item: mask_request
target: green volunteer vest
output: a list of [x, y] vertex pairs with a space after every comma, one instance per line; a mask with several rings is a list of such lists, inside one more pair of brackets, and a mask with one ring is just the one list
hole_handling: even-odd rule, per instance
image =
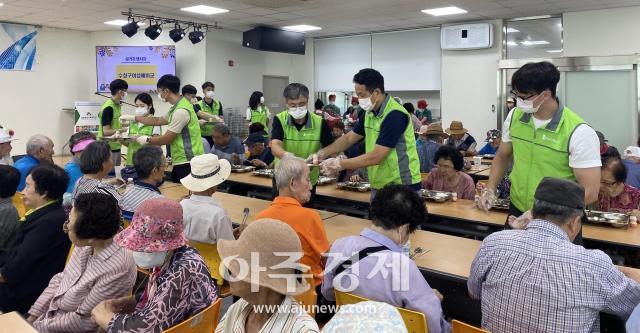
[[[220, 116], [220, 101], [213, 100], [212, 107], [205, 103], [204, 99], [198, 102], [198, 104], [200, 107], [200, 111], [213, 115]], [[213, 132], [213, 124], [206, 124], [201, 127], [201, 135], [206, 137], [212, 136]]]
[[531, 114], [526, 114], [516, 107], [513, 112], [510, 127], [510, 133], [513, 149], [513, 169], [510, 175], [511, 184], [510, 195], [511, 203], [519, 210], [524, 212], [532, 208], [534, 200], [535, 189], [544, 177], [552, 177], [570, 180], [576, 180], [573, 171], [569, 164], [569, 144], [572, 134], [579, 125], [586, 123], [583, 119], [568, 108], [561, 105], [549, 124], [536, 130], [533, 121]]
[[402, 136], [400, 137], [396, 147], [391, 150], [385, 159], [378, 165], [370, 166], [367, 168], [370, 185], [374, 189], [380, 189], [389, 184], [394, 184], [411, 185], [421, 182], [420, 165], [413, 126], [409, 114], [402, 105], [397, 102], [388, 94], [384, 103], [381, 107], [381, 111], [377, 115], [372, 112], [366, 112], [364, 120], [365, 132], [365, 151], [368, 153], [373, 151], [380, 133], [382, 123], [391, 111], [399, 111], [406, 115], [409, 120]]
[[[283, 128], [284, 136], [283, 145], [283, 149], [287, 152], [293, 153], [294, 155], [303, 159], [307, 159], [311, 155], [317, 152], [322, 148], [321, 141], [322, 118], [308, 111], [307, 120], [303, 128], [299, 132], [296, 127], [290, 120], [291, 119], [287, 111], [282, 111], [277, 116]], [[312, 167], [310, 173], [310, 177], [312, 185], [316, 185], [319, 177], [319, 167]], [[279, 159], [275, 158], [275, 165], [278, 165]]]
[[[145, 125], [138, 123], [131, 123], [129, 129], [128, 133], [130, 137], [137, 135], [152, 136], [154, 126]], [[127, 147], [127, 157], [126, 166], [134, 166], [134, 155], [141, 146], [140, 144], [135, 141], [130, 141]]]
[[268, 110], [269, 109], [265, 106], [258, 106], [257, 110], [251, 109], [250, 108], [251, 115], [250, 124], [256, 123], [260, 123], [264, 126], [265, 130], [267, 130]]
[[197, 117], [191, 103], [182, 96], [177, 103], [169, 110], [168, 117], [169, 124], [171, 123], [175, 109], [184, 109], [188, 111], [190, 115], [190, 121], [170, 144], [171, 156], [174, 165], [184, 164], [189, 162], [193, 157], [204, 154], [203, 144], [201, 138], [201, 133]]
[[[116, 130], [121, 129], [120, 117], [121, 115], [121, 105], [116, 103], [112, 99], [108, 99], [102, 106], [99, 115], [99, 121], [98, 134], [97, 138], [100, 139], [104, 137], [102, 122], [102, 115], [105, 108], [110, 107], [113, 109], [113, 116], [111, 122], [111, 129]], [[121, 149], [121, 144], [117, 142], [109, 142], [110, 147], [112, 151], [119, 150]]]

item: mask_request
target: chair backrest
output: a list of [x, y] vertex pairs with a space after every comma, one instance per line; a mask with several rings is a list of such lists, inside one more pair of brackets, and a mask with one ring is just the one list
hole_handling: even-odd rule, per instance
[[314, 289], [313, 277], [309, 278], [311, 279], [307, 279], [307, 285], [309, 285], [309, 289], [301, 295], [294, 296], [295, 300], [306, 310], [309, 315], [313, 318], [315, 317], [315, 306], [313, 306], [317, 304], [317, 294], [315, 288]]
[[190, 246], [196, 249], [200, 254], [209, 268], [212, 278], [216, 280], [218, 286], [222, 285], [224, 282], [224, 278], [220, 272], [219, 268], [221, 261], [220, 255], [219, 255], [216, 244], [210, 244], [194, 241], [189, 241]]
[[12, 202], [19, 214], [20, 218], [24, 217], [27, 210], [22, 198], [23, 198], [23, 196], [20, 192], [16, 192], [12, 198]]
[[[428, 328], [425, 315], [423, 313], [397, 307], [398, 310], [402, 318], [409, 333], [428, 333]], [[337, 306], [351, 304], [355, 304], [361, 302], [368, 301], [368, 299], [349, 293], [339, 291], [335, 289], [336, 302]]]
[[452, 332], [455, 333], [491, 333], [487, 331], [477, 327], [464, 323], [454, 319], [453, 321], [452, 319]]
[[74, 244], [71, 244], [68, 254], [65, 261], [65, 266], [67, 265], [71, 257], [73, 251], [75, 247]]
[[162, 332], [165, 333], [213, 333], [217, 326], [220, 312], [221, 300], [219, 297], [215, 302], [195, 315], [176, 325]]

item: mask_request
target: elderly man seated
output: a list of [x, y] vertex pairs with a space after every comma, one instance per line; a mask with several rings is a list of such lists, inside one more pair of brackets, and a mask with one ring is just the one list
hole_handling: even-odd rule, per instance
[[310, 172], [304, 160], [300, 158], [287, 155], [275, 168], [275, 181], [279, 194], [270, 206], [257, 215], [255, 219], [266, 218], [276, 219], [285, 222], [294, 229], [299, 236], [304, 254], [300, 262], [310, 267], [313, 274], [315, 286], [319, 286], [322, 281], [321, 275], [324, 268], [322, 256], [329, 248], [329, 244], [322, 220], [317, 211], [301, 206], [310, 200], [311, 193]]
[[[335, 241], [331, 248], [321, 292], [327, 300], [335, 300], [334, 289], [349, 292], [376, 301], [384, 302], [397, 306], [424, 313], [428, 324], [429, 332], [450, 332], [450, 326], [443, 318], [441, 303], [441, 295], [430, 287], [417, 266], [404, 252], [411, 234], [423, 223], [427, 220], [427, 212], [423, 201], [414, 191], [403, 185], [388, 185], [380, 190], [373, 200], [371, 207], [372, 226], [361, 231], [360, 235], [344, 237]], [[360, 253], [359, 260], [351, 256]]]
[[217, 155], [219, 159], [227, 159], [231, 164], [236, 165], [242, 164], [245, 159], [245, 150], [239, 138], [232, 136], [229, 127], [223, 123], [218, 123], [214, 125], [212, 138], [214, 143], [210, 150], [210, 153]]
[[507, 230], [494, 233], [485, 238], [472, 266], [468, 284], [469, 294], [473, 298], [482, 300], [482, 327], [494, 333], [541, 332], [600, 332], [599, 312], [606, 312], [625, 318], [629, 317], [636, 305], [640, 303], [640, 286], [634, 270], [615, 267], [609, 257], [600, 250], [589, 250], [571, 243], [581, 229], [581, 222], [584, 212], [584, 189], [575, 182], [547, 177], [542, 180], [535, 193], [535, 201], [530, 213], [532, 220], [511, 225], [525, 230]]
[[123, 216], [127, 219], [131, 220], [136, 210], [143, 201], [154, 198], [163, 197], [158, 187], [163, 183], [166, 166], [166, 159], [161, 148], [157, 146], [142, 146], [133, 156], [134, 167], [138, 176], [138, 180], [134, 181], [133, 185], [127, 189], [120, 201], [120, 206], [123, 211]]
[[54, 151], [54, 144], [51, 139], [43, 135], [38, 134], [30, 137], [27, 142], [26, 147], [27, 156], [20, 159], [13, 166], [19, 170], [21, 177], [20, 182], [18, 187], [18, 191], [22, 191], [25, 187], [26, 177], [32, 169], [42, 163], [46, 163], [50, 164], [53, 163], [52, 158]]

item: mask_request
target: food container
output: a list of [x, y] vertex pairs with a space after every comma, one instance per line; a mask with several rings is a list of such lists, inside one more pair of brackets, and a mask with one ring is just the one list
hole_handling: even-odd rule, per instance
[[453, 193], [449, 192], [430, 190], [425, 190], [423, 189], [421, 193], [422, 196], [425, 200], [437, 202], [444, 202], [449, 200], [452, 199], [452, 194]]
[[320, 186], [330, 184], [336, 182], [337, 179], [333, 177], [320, 176], [318, 179], [317, 185]]
[[258, 169], [260, 170], [255, 170], [253, 171], [253, 175], [258, 176], [272, 178], [274, 177], [274, 169]]
[[254, 170], [255, 168], [256, 167], [252, 166], [236, 165], [232, 165], [231, 170], [232, 172], [241, 173], [249, 172]]
[[618, 228], [628, 228], [630, 220], [628, 215], [621, 213], [601, 212], [603, 211], [586, 210], [587, 221], [595, 224], [606, 225]]
[[366, 192], [371, 190], [370, 184], [367, 182], [340, 182], [336, 184], [339, 189], [345, 190], [362, 192]]
[[489, 159], [493, 159], [495, 158], [495, 154], [485, 154], [481, 156], [483, 157], [481, 158]]
[[510, 200], [504, 199], [496, 199], [493, 205], [492, 204], [492, 209], [499, 210], [504, 210], [508, 211], [510, 206]]

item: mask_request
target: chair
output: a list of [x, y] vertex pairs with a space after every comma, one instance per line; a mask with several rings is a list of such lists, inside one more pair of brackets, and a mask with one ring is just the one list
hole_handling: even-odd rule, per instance
[[219, 297], [215, 302], [203, 310], [182, 322], [162, 332], [165, 333], [213, 333], [217, 326], [220, 312], [221, 302]]
[[71, 245], [65, 262], [65, 267], [67, 263], [68, 264], [69, 261], [71, 257], [73, 251], [75, 247], [72, 243]]
[[12, 198], [12, 202], [18, 212], [20, 218], [24, 218], [26, 211], [27, 211], [22, 198], [22, 194], [20, 192], [16, 192]]
[[[428, 328], [425, 315], [422, 313], [402, 308], [397, 307], [398, 310], [402, 318], [409, 333], [428, 333]], [[369, 301], [368, 299], [349, 293], [339, 291], [335, 289], [336, 302], [338, 306], [350, 304], [355, 304], [360, 302]]]
[[196, 249], [200, 254], [209, 268], [212, 278], [216, 280], [217, 285], [220, 286], [224, 283], [224, 279], [220, 272], [219, 267], [221, 263], [221, 259], [217, 249], [217, 244], [210, 244], [194, 241], [189, 241], [190, 246]]
[[453, 321], [452, 319], [452, 332], [455, 333], [491, 333], [487, 331], [465, 323], [459, 321], [454, 319]]
[[297, 302], [307, 311], [309, 315], [313, 318], [315, 317], [315, 306], [317, 303], [317, 295], [316, 290], [314, 287], [314, 281], [312, 276], [310, 279], [307, 279], [307, 285], [309, 285], [309, 289], [303, 293], [294, 297]]

